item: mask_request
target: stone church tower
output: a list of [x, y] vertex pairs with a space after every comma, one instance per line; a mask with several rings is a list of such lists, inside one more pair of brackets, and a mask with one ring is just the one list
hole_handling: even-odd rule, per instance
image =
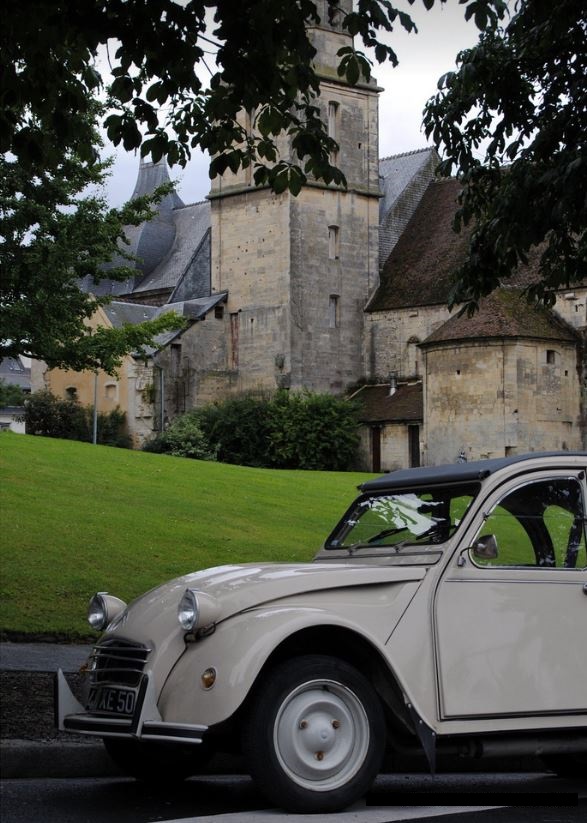
[[[378, 90], [373, 81], [350, 86], [337, 77], [338, 49], [353, 42], [336, 21], [328, 22], [327, 2], [318, 2], [322, 22], [309, 30], [317, 51], [317, 68], [322, 90], [317, 102], [330, 131], [341, 147], [335, 160], [347, 177], [347, 190], [310, 180], [297, 197], [287, 193], [279, 195], [254, 187], [251, 168], [235, 174], [228, 172], [214, 181], [211, 193], [211, 293], [229, 292], [225, 312], [229, 389], [233, 391], [304, 387], [317, 391], [340, 392], [363, 375], [362, 340], [363, 308], [377, 283], [378, 269]], [[284, 138], [280, 146], [282, 159], [290, 159], [292, 150]], [[342, 7], [350, 9], [352, 0], [343, 0]], [[248, 116], [249, 127], [254, 128], [254, 117]]]

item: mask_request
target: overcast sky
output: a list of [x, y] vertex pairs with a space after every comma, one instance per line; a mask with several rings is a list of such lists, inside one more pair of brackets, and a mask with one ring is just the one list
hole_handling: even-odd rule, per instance
[[[436, 5], [427, 13], [420, 2], [413, 9], [406, 3], [397, 3], [397, 7], [407, 8], [418, 26], [418, 33], [407, 35], [400, 26], [388, 37], [399, 59], [399, 67], [374, 65], [373, 72], [376, 80], [384, 90], [380, 96], [380, 156], [384, 157], [425, 147], [427, 143], [421, 129], [422, 111], [428, 98], [434, 94], [438, 77], [455, 67], [455, 59], [458, 52], [475, 44], [478, 38], [478, 31], [472, 21], [465, 22], [463, 7], [455, 0], [449, 0], [445, 6]], [[115, 159], [112, 175], [106, 187], [106, 198], [112, 206], [119, 206], [132, 194], [139, 164], [138, 154], [111, 149]], [[174, 167], [170, 175], [177, 181], [177, 189], [185, 204], [201, 200], [209, 193], [208, 159], [199, 152], [186, 168]]]

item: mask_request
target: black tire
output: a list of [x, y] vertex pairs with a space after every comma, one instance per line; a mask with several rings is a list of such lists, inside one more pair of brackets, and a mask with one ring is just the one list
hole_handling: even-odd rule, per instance
[[577, 778], [587, 781], [587, 754], [554, 754], [552, 755], [546, 755], [541, 759], [547, 767], [557, 775], [562, 777]]
[[187, 745], [158, 742], [145, 742], [111, 737], [102, 740], [109, 755], [123, 773], [138, 780], [166, 784], [180, 782], [191, 776], [201, 773], [212, 756], [210, 748], [204, 743], [193, 745]]
[[276, 667], [263, 677], [255, 695], [243, 729], [243, 747], [253, 779], [269, 801], [289, 811], [308, 813], [337, 811], [347, 807], [366, 793], [379, 771], [385, 747], [385, 720], [380, 700], [368, 680], [352, 666], [337, 658], [320, 655], [309, 655], [292, 659]]

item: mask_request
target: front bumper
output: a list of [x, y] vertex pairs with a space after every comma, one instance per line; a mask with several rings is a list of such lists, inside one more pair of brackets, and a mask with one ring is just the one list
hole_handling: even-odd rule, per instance
[[78, 734], [102, 737], [113, 737], [132, 738], [147, 741], [161, 741], [200, 744], [208, 728], [202, 725], [170, 723], [163, 721], [157, 707], [155, 691], [151, 673], [146, 671], [142, 676], [138, 691], [134, 713], [129, 717], [119, 717], [86, 711], [73, 694], [61, 669], [56, 672], [54, 692], [55, 724], [59, 730]]

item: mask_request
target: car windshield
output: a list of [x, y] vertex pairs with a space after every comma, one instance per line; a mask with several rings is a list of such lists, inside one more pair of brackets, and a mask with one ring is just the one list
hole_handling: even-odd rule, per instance
[[457, 529], [465, 513], [478, 492], [479, 485], [458, 485], [402, 490], [363, 495], [357, 499], [325, 542], [325, 549], [349, 549], [375, 547], [392, 547], [398, 550], [406, 544], [435, 545], [445, 542]]

